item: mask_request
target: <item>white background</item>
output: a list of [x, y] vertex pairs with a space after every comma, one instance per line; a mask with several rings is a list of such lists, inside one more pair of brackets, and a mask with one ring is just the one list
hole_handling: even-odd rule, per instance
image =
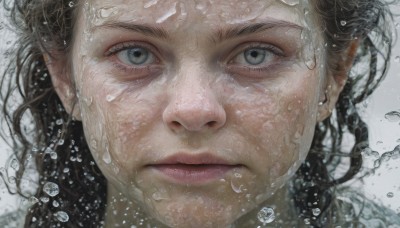
[[[400, 45], [396, 45], [392, 55], [390, 72], [382, 85], [368, 102], [368, 106], [365, 112], [365, 117], [371, 129], [371, 147], [381, 153], [391, 150], [396, 146], [400, 144], [400, 121], [391, 122], [385, 118], [385, 114], [392, 111], [400, 111], [400, 59], [395, 58], [400, 55]], [[400, 159], [396, 160], [392, 159], [376, 171], [375, 175], [367, 178], [364, 183], [366, 195], [371, 199], [384, 204], [400, 214]], [[9, 195], [3, 181], [0, 178], [0, 214], [17, 209], [20, 201], [17, 197]], [[6, 24], [0, 10], [0, 70], [7, 61], [4, 51], [7, 46], [7, 41], [12, 41], [13, 37], [5, 30]], [[4, 167], [8, 156], [12, 151], [0, 140], [0, 167]], [[374, 159], [367, 157], [366, 164], [370, 166]], [[399, 8], [394, 8], [393, 12], [400, 12]], [[393, 198], [386, 195], [391, 192], [393, 193]], [[400, 22], [400, 17], [395, 17], [396, 21]]]

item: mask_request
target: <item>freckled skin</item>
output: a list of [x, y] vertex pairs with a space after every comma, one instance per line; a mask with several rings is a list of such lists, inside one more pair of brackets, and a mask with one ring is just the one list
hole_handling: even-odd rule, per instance
[[[139, 208], [152, 217], [155, 223], [176, 227], [220, 227], [228, 226], [266, 201], [274, 198], [273, 194], [294, 174], [288, 170], [296, 170], [308, 152], [316, 125], [320, 93], [323, 89], [322, 77], [318, 68], [308, 69], [298, 54], [301, 50], [300, 30], [286, 28], [214, 43], [206, 35], [225, 27], [237, 24], [261, 22], [267, 19], [282, 20], [297, 24], [299, 20], [298, 9], [275, 1], [251, 1], [244, 7], [250, 11], [243, 11], [231, 5], [240, 4], [233, 0], [207, 7], [208, 1], [196, 1], [205, 5], [196, 8], [195, 1], [163, 1], [159, 4], [144, 8], [143, 1], [117, 1], [95, 0], [81, 10], [76, 30], [73, 52], [73, 77], [79, 92], [79, 107], [85, 134], [97, 163], [108, 181], [109, 199], [106, 227], [124, 220], [135, 225], [135, 218], [120, 211], [128, 205]], [[179, 185], [168, 182], [164, 177], [144, 166], [181, 151], [192, 153], [208, 151], [230, 162], [244, 166], [229, 172], [221, 179], [199, 186]], [[119, 69], [113, 61], [120, 61], [114, 56], [104, 56], [107, 49], [119, 43], [129, 41], [144, 41], [161, 52], [156, 57], [162, 59], [149, 67], [158, 74], [130, 72]], [[251, 42], [281, 44], [289, 57], [279, 57], [283, 63], [276, 64], [261, 72], [244, 70], [235, 63], [239, 45]], [[169, 42], [141, 34], [118, 30], [94, 30], [93, 26], [101, 25], [111, 19], [163, 27], [171, 36]], [[158, 24], [157, 21], [171, 4], [175, 4], [178, 11]], [[101, 15], [101, 9], [108, 9], [101, 18], [90, 16], [93, 11]], [[133, 204], [112, 201], [113, 198], [125, 198]], [[110, 154], [111, 162], [104, 160], [106, 150]], [[112, 215], [112, 208], [117, 208], [117, 215]], [[290, 207], [283, 202], [281, 208]], [[241, 185], [241, 189], [232, 189]], [[84, 99], [92, 100], [89, 104]]]

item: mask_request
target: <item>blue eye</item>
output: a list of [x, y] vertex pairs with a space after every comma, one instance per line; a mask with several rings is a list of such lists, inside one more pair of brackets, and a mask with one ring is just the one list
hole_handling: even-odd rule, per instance
[[267, 54], [267, 50], [259, 48], [254, 48], [244, 51], [243, 55], [245, 62], [251, 65], [258, 65], [264, 62], [266, 58]]
[[131, 48], [128, 48], [119, 52], [117, 55], [120, 60], [126, 64], [131, 65], [143, 65], [150, 64], [154, 62], [154, 55], [148, 50], [144, 48], [140, 47], [135, 47]]

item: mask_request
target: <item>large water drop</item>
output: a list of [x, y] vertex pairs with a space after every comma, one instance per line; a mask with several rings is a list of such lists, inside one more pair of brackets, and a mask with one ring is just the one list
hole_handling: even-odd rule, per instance
[[53, 197], [59, 194], [59, 189], [58, 185], [52, 182], [46, 182], [43, 188], [43, 191], [51, 197]]
[[56, 218], [61, 222], [67, 222], [69, 219], [69, 217], [67, 213], [63, 211], [59, 211], [55, 213]]
[[264, 207], [258, 212], [257, 216], [258, 220], [264, 225], [273, 222], [275, 220], [275, 216], [274, 211], [272, 208], [268, 207]]
[[391, 111], [393, 112], [386, 113], [385, 116], [386, 119], [391, 122], [396, 122], [400, 121], [400, 112], [396, 111]]
[[156, 20], [156, 23], [162, 23], [168, 19], [169, 18], [177, 13], [177, 8], [176, 10], [177, 3], [175, 2], [171, 8], [167, 10], [166, 9], [164, 14], [165, 15], [163, 15]]

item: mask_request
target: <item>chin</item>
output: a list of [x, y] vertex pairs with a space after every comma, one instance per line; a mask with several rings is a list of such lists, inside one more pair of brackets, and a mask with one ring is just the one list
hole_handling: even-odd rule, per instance
[[220, 202], [209, 202], [205, 199], [199, 198], [191, 200], [182, 203], [178, 201], [174, 201], [167, 203], [159, 203], [159, 205], [154, 205], [156, 210], [151, 210], [156, 219], [169, 227], [184, 228], [195, 228], [202, 227], [206, 228], [210, 227], [229, 227], [244, 213], [241, 213], [241, 205], [234, 205], [227, 203], [224, 204]]

